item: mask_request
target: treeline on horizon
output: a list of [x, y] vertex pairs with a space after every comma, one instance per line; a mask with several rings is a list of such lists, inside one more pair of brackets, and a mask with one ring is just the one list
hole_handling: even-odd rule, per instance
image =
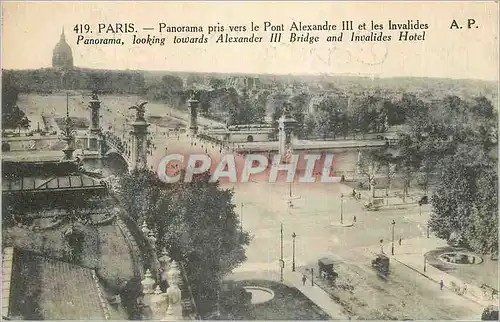
[[204, 116], [224, 122], [229, 125], [270, 122], [275, 123], [281, 115], [284, 104], [289, 103], [294, 117], [298, 123], [297, 130], [299, 137], [333, 138], [350, 134], [376, 132], [383, 132], [387, 126], [404, 124], [407, 116], [411, 115], [411, 106], [405, 103], [411, 95], [427, 103], [436, 102], [448, 96], [457, 96], [470, 102], [479, 97], [485, 97], [495, 106], [497, 97], [495, 84], [486, 82], [469, 80], [445, 80], [416, 78], [376, 79], [365, 77], [332, 77], [324, 75], [299, 77], [282, 75], [260, 75], [256, 77], [193, 73], [172, 73], [133, 71], [99, 70], [78, 68], [67, 70], [45, 68], [36, 70], [3, 70], [3, 93], [8, 99], [3, 105], [3, 125], [9, 127], [17, 127], [23, 113], [14, 107], [19, 93], [49, 94], [63, 90], [96, 90], [104, 94], [139, 95], [151, 101], [165, 102], [175, 108], [185, 109], [187, 100], [195, 88], [200, 102], [201, 112]]
[[392, 92], [401, 92], [408, 91], [425, 94], [432, 92], [442, 92], [467, 98], [474, 96], [483, 95], [492, 100], [496, 99], [498, 88], [496, 82], [482, 80], [411, 77], [398, 77], [384, 78], [378, 77], [322, 74], [318, 75], [283, 75], [257, 74], [253, 75], [239, 74], [203, 73], [156, 71], [126, 70], [110, 70], [83, 68], [76, 68], [65, 70], [50, 68], [42, 68], [26, 70], [2, 70], [3, 77], [11, 79], [21, 93], [49, 93], [60, 90], [91, 90], [98, 89], [104, 93], [127, 94], [144, 94], [149, 86], [159, 83], [164, 76], [177, 78], [189, 85], [194, 84], [208, 84], [212, 78], [225, 80], [231, 78], [246, 79], [257, 79], [260, 87], [271, 88], [290, 85], [294, 86], [306, 84], [312, 91], [328, 91], [332, 90], [353, 91], [380, 88]]

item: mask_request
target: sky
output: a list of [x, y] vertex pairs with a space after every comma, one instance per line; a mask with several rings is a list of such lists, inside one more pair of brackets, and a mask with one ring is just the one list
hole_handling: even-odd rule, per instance
[[[498, 5], [493, 2], [418, 2], [395, 3], [383, 2], [372, 3], [354, 2], [348, 3], [306, 2], [172, 2], [168, 3], [150, 2], [2, 2], [2, 69], [31, 69], [50, 67], [53, 48], [59, 40], [61, 30], [64, 26], [67, 41], [72, 48], [75, 66], [88, 68], [236, 73], [360, 75], [382, 77], [425, 77], [466, 78], [498, 81]], [[316, 44], [288, 43], [290, 23], [301, 21], [305, 24], [323, 24], [327, 21], [340, 26], [342, 20], [352, 20], [355, 29], [362, 21], [369, 25], [373, 21], [384, 25], [383, 35], [392, 35], [393, 40], [389, 42], [350, 42], [350, 31], [344, 33], [342, 42], [325, 42], [327, 35], [339, 35], [341, 31], [321, 32], [309, 32], [322, 37]], [[223, 25], [227, 30], [230, 25], [245, 25], [248, 29], [252, 21], [261, 28], [255, 35], [264, 37], [264, 42], [259, 44], [215, 44], [216, 34], [207, 35], [208, 25]], [[202, 26], [209, 42], [205, 44], [173, 44], [173, 33], [160, 33], [157, 29], [161, 22], [171, 25], [183, 26], [188, 25]], [[396, 42], [399, 31], [387, 31], [388, 19], [395, 23], [416, 22], [428, 24], [424, 42]], [[85, 37], [122, 38], [125, 45], [77, 45], [77, 33], [72, 29], [79, 24], [89, 24], [93, 32]], [[138, 32], [124, 35], [97, 34], [98, 24], [134, 23]], [[270, 32], [261, 32], [265, 20], [277, 25], [284, 24], [283, 41], [278, 44], [267, 42]], [[167, 37], [165, 46], [132, 45], [133, 34], [139, 37]], [[454, 19], [463, 29], [449, 29]], [[475, 25], [468, 30], [467, 19], [475, 19]], [[176, 36], [201, 36], [197, 33], [183, 33]], [[249, 36], [253, 33], [248, 31], [240, 34]], [[410, 33], [422, 34], [422, 29]], [[155, 31], [144, 31], [151, 26]], [[359, 34], [371, 31], [354, 31]]]

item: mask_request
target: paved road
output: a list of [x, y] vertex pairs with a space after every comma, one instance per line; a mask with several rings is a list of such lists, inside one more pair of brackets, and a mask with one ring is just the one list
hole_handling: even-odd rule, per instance
[[[365, 249], [377, 244], [381, 238], [386, 243], [392, 239], [392, 220], [396, 221], [395, 230], [395, 240], [426, 236], [425, 223], [429, 208], [423, 207], [421, 216], [417, 205], [394, 206], [376, 212], [366, 211], [361, 202], [344, 196], [342, 210], [344, 223], [351, 223], [356, 215], [356, 223], [351, 227], [340, 226], [341, 193], [348, 196], [352, 189], [340, 183], [322, 184], [292, 184], [292, 195], [300, 198], [292, 200], [293, 206], [289, 211], [287, 204], [290, 185], [285, 183], [248, 182], [250, 183], [224, 184], [223, 187], [235, 188], [235, 203], [237, 212], [241, 215], [241, 203], [243, 203], [243, 228], [251, 233], [253, 239], [247, 250], [248, 260], [240, 267], [234, 270], [235, 276], [259, 276], [272, 280], [279, 281], [280, 227], [282, 223], [284, 232], [283, 249], [285, 263], [284, 280], [293, 285], [297, 282], [291, 270], [292, 258], [292, 232], [296, 232], [296, 266], [306, 266], [316, 262], [320, 257], [327, 256], [339, 258], [356, 266], [361, 277], [369, 280], [370, 297], [382, 296], [387, 299], [371, 305], [396, 305], [402, 298], [406, 301], [421, 307], [432, 305], [432, 309], [426, 310], [427, 318], [457, 318], [478, 316], [481, 308], [453, 294], [437, 293], [436, 284], [404, 267], [395, 267], [390, 286], [379, 285], [370, 266], [373, 255], [365, 253]], [[186, 136], [168, 138], [167, 144], [169, 152], [179, 149], [187, 153], [208, 151], [214, 158], [220, 158], [219, 148], [199, 142], [194, 146]], [[329, 313], [334, 316], [343, 316], [342, 308], [333, 302], [324, 294], [309, 294], [305, 294], [323, 306], [330, 306]], [[419, 317], [414, 305], [408, 305], [402, 312], [414, 318]], [[155, 141], [159, 147], [153, 157], [159, 157], [166, 153], [159, 145], [164, 143], [164, 139], [159, 138]]]

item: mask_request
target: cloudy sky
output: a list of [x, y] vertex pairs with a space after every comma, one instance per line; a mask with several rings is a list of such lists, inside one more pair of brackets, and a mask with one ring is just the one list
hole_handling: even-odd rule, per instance
[[[30, 69], [50, 66], [53, 49], [64, 26], [67, 40], [72, 48], [75, 66], [93, 68], [189, 71], [235, 73], [319, 74], [368, 75], [386, 77], [403, 76], [465, 78], [498, 80], [498, 5], [494, 3], [430, 3], [324, 3], [283, 2], [265, 3], [260, 2], [234, 3], [213, 2], [197, 3], [139, 3], [55, 2], [8, 3], [2, 2], [2, 67], [6, 69]], [[324, 24], [327, 19], [330, 23], [340, 25], [342, 20], [353, 20], [355, 30], [360, 22], [384, 24], [384, 35], [392, 35], [393, 41], [376, 43], [371, 42], [355, 43], [349, 41], [350, 33], [343, 34], [343, 42], [329, 43], [325, 41], [328, 35], [338, 35], [339, 31], [314, 33], [321, 37], [320, 43], [312, 44], [288, 43], [289, 27], [292, 22]], [[216, 35], [207, 35], [208, 25], [244, 25], [249, 26], [251, 22], [261, 26], [266, 21], [285, 26], [282, 43], [275, 46], [267, 41], [270, 33], [258, 32], [265, 42], [258, 44], [215, 44]], [[191, 25], [202, 26], [210, 41], [206, 44], [173, 44], [173, 33], [160, 34], [157, 29], [160, 22], [178, 26]], [[408, 19], [429, 25], [423, 42], [397, 42], [399, 32], [386, 30], [389, 19], [396, 23], [405, 23]], [[125, 45], [76, 45], [77, 35], [73, 29], [78, 24], [89, 24], [94, 32], [85, 36], [106, 38], [121, 37]], [[134, 23], [138, 33], [123, 35], [97, 34], [98, 23]], [[167, 38], [165, 46], [132, 45], [133, 35], [144, 37], [148, 35]], [[454, 19], [464, 28], [451, 30], [450, 27]], [[470, 29], [466, 28], [467, 19], [474, 19], [477, 23]], [[176, 34], [182, 36], [200, 36], [195, 34]], [[150, 26], [156, 31], [144, 31]], [[252, 34], [247, 31], [241, 36]]]

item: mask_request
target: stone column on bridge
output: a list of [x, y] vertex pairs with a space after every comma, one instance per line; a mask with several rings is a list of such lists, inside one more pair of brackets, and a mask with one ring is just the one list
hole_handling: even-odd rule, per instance
[[195, 138], [198, 132], [198, 122], [197, 117], [199, 102], [195, 97], [195, 93], [193, 93], [187, 103], [188, 103], [188, 107], [190, 111], [189, 132], [191, 137]]
[[147, 142], [148, 132], [148, 128], [151, 124], [147, 123], [144, 117], [145, 109], [144, 105], [148, 102], [143, 103], [132, 107], [130, 109], [137, 109], [136, 119], [131, 125], [133, 129], [130, 133], [132, 138], [131, 142], [130, 155], [130, 170], [137, 169], [143, 169], [147, 168], [147, 159], [148, 149]]
[[92, 95], [92, 99], [90, 100], [88, 108], [90, 109], [90, 120], [89, 133], [88, 146], [88, 150], [101, 152], [102, 138], [100, 123], [100, 111], [101, 103], [98, 98], [97, 93], [94, 91]]
[[287, 153], [291, 153], [293, 150], [294, 132], [294, 128], [297, 122], [291, 116], [291, 103], [285, 103], [284, 108], [283, 114], [278, 121], [279, 131], [278, 139], [279, 141], [279, 152], [282, 160], [286, 159]]

